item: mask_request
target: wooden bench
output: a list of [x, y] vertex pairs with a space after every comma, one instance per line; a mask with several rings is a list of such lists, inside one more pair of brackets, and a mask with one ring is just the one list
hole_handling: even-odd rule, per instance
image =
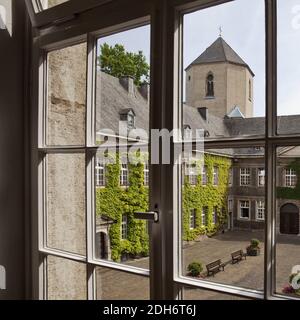
[[238, 250], [236, 251], [231, 253], [232, 263], [233, 264], [237, 263], [243, 259], [244, 257], [246, 260], [246, 253], [243, 252], [243, 250]]
[[224, 272], [225, 264], [221, 262], [221, 259], [219, 259], [217, 260], [212, 262], [206, 265], [207, 272], [207, 276], [210, 276], [211, 273], [213, 276], [222, 269]]

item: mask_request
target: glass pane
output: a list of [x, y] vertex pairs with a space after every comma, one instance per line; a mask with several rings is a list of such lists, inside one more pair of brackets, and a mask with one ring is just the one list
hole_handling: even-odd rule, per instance
[[240, 149], [205, 149], [203, 159], [197, 158], [194, 162], [195, 170], [191, 171], [186, 162], [182, 164], [182, 246], [182, 260], [181, 264], [183, 276], [187, 276], [197, 280], [201, 280], [259, 290], [263, 290], [264, 254], [265, 200], [264, 177], [264, 149], [259, 147], [249, 147]]
[[299, 79], [300, 71], [300, 67], [298, 61], [298, 54], [300, 47], [300, 4], [298, 0], [277, 0], [278, 29], [278, 42], [277, 46], [278, 50], [278, 103], [277, 109], [278, 115], [278, 134], [287, 134], [300, 133], [300, 128], [299, 124], [300, 120], [300, 113], [299, 102], [300, 96], [299, 87], [300, 83]]
[[48, 98], [46, 128], [47, 129], [46, 140], [47, 145], [85, 145], [85, 124], [86, 102], [86, 54], [87, 48], [86, 43], [80, 44], [57, 50], [48, 53]]
[[87, 299], [87, 282], [86, 265], [83, 263], [76, 262], [52, 256], [47, 256], [47, 298], [50, 300], [80, 300]]
[[191, 287], [186, 286], [183, 290], [183, 299], [186, 300], [249, 300], [251, 299], [230, 295], [228, 294], [215, 292], [202, 289], [199, 289]]
[[[197, 137], [194, 130], [200, 129], [204, 130], [205, 139], [213, 138], [236, 137], [252, 135], [264, 135], [265, 127], [265, 22], [264, 0], [249, 1], [243, 0], [237, 0], [184, 15], [183, 52], [183, 100], [182, 104], [183, 114], [182, 129], [193, 129], [193, 138]], [[249, 11], [254, 18], [249, 24]]]
[[97, 300], [149, 300], [149, 278], [133, 274], [123, 272], [116, 270], [97, 267], [96, 270], [96, 294]]
[[47, 157], [47, 246], [53, 248], [67, 251], [83, 255], [86, 255], [86, 227], [85, 204], [85, 153], [65, 154], [49, 154]]
[[45, 10], [55, 6], [59, 5], [68, 1], [70, 0], [32, 0], [35, 8], [35, 11], [38, 12], [42, 10]]
[[299, 174], [300, 172], [300, 146], [291, 146], [289, 147], [279, 147], [277, 150], [277, 193], [276, 216], [276, 289], [277, 293], [289, 295], [300, 298], [300, 240], [299, 236], [300, 232], [300, 190], [299, 192], [300, 184]]
[[143, 268], [149, 268], [149, 239], [148, 226], [146, 222], [135, 218], [134, 213], [148, 211], [149, 174], [148, 157], [149, 100], [150, 26], [146, 26], [119, 33], [99, 39], [97, 44], [98, 48], [97, 82], [96, 101], [96, 143], [99, 147], [95, 157], [96, 214], [95, 251], [95, 258], [116, 261]]

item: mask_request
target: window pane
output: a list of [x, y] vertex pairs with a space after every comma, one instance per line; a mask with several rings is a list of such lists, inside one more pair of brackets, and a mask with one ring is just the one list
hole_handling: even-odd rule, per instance
[[85, 153], [69, 154], [65, 153], [63, 154], [49, 154], [47, 157], [47, 246], [52, 248], [59, 249], [83, 255], [86, 255], [86, 227], [85, 204]]
[[[133, 266], [144, 268], [149, 268], [149, 235], [147, 222], [135, 218], [134, 212], [148, 212], [149, 174], [148, 151], [149, 113], [149, 86], [150, 76], [149, 72], [150, 54], [150, 26], [143, 26], [128, 31], [117, 33], [103, 38], [99, 38], [97, 42], [96, 98], [96, 122], [95, 143], [99, 148], [95, 156], [96, 160], [96, 211], [95, 258], [124, 263]], [[99, 169], [99, 163], [102, 163], [102, 170]]]
[[149, 300], [149, 278], [116, 270], [97, 267], [96, 270], [96, 283], [97, 287], [96, 296], [98, 300]]
[[34, 4], [35, 10], [37, 12], [43, 10], [45, 10], [58, 5], [66, 2], [70, 0], [32, 0]]
[[[257, 188], [258, 178], [257, 172], [258, 168], [264, 167], [264, 148], [249, 147], [241, 149], [204, 149], [204, 159], [198, 159], [200, 167], [206, 165], [207, 180], [204, 186], [201, 177], [201, 169], [198, 170], [197, 185], [192, 185], [185, 176], [182, 189], [182, 264], [183, 276], [187, 276], [197, 280], [201, 280], [231, 285], [250, 289], [263, 290], [264, 254], [264, 230], [265, 226], [264, 219], [264, 188]], [[244, 186], [240, 185], [240, 173], [244, 171], [249, 174], [251, 183]], [[190, 228], [190, 215], [193, 210], [195, 214], [195, 228]], [[218, 166], [218, 185], [214, 184], [213, 172]], [[233, 174], [232, 184], [228, 184], [231, 170]]]
[[86, 43], [80, 44], [54, 51], [48, 53], [48, 98], [47, 113], [46, 130], [47, 128], [46, 143], [49, 145], [85, 145], [85, 124], [86, 102], [86, 54], [87, 48]]
[[[300, 286], [296, 283], [300, 283], [300, 241], [299, 237], [300, 231], [300, 197], [298, 177], [300, 170], [300, 146], [292, 146], [290, 147], [279, 147], [277, 150], [277, 192], [276, 215], [276, 289], [277, 293], [289, 295], [300, 298]], [[296, 175], [296, 184], [287, 184], [286, 180]]]
[[52, 256], [47, 256], [47, 295], [49, 300], [80, 300], [87, 299], [87, 282], [86, 265], [83, 263], [76, 262]]
[[[183, 101], [182, 105], [183, 111], [183, 117], [182, 128], [190, 127], [193, 132], [193, 138], [197, 138], [196, 129], [203, 129], [204, 139], [254, 135], [264, 135], [265, 131], [265, 22], [264, 0], [249, 1], [243, 0], [237, 0], [184, 15], [183, 42]], [[256, 18], [250, 23], [245, 23], [249, 18], [249, 12]]]
[[247, 298], [242, 298], [240, 297], [227, 294], [210, 291], [203, 289], [199, 289], [191, 287], [186, 286], [183, 290], [183, 300], [251, 300]]
[[278, 108], [278, 132], [281, 134], [287, 134], [300, 133], [300, 126], [299, 128], [300, 116], [299, 101], [300, 97], [299, 88], [300, 83], [299, 79], [300, 71], [300, 67], [298, 61], [298, 54], [300, 47], [300, 12], [299, 1], [295, 0], [277, 0], [278, 32], [278, 40], [277, 44], [278, 52]]

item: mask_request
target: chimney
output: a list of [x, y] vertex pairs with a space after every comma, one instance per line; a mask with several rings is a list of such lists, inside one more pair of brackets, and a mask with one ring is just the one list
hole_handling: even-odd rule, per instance
[[150, 89], [150, 85], [147, 83], [142, 83], [140, 87], [139, 86], [139, 91], [142, 96], [143, 96], [145, 100], [149, 101]]
[[120, 83], [128, 93], [129, 95], [133, 95], [134, 93], [134, 82], [133, 77], [129, 76], [122, 76], [122, 78], [121, 76], [119, 80], [120, 82]]
[[204, 107], [200, 107], [199, 106], [198, 111], [203, 119], [206, 121], [208, 120], [208, 108]]

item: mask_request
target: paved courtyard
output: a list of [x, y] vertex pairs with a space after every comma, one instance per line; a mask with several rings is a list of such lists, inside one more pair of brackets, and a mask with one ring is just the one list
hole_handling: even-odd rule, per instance
[[[211, 238], [206, 237], [194, 242], [185, 245], [183, 251], [183, 270], [186, 270], [187, 265], [191, 262], [198, 261], [202, 263], [204, 267], [203, 275], [205, 280], [242, 287], [259, 290], [263, 290], [263, 272], [264, 250], [263, 232], [237, 231], [230, 231]], [[99, 269], [97, 274], [98, 298], [107, 299], [145, 299], [149, 298], [149, 283], [148, 279], [140, 276], [130, 275], [122, 272], [105, 269]], [[283, 286], [287, 284], [292, 267], [296, 265], [300, 265], [300, 237], [290, 236], [279, 236], [276, 253], [277, 259], [277, 263], [276, 267], [277, 271], [277, 291], [281, 292]], [[237, 264], [230, 264], [231, 252], [241, 249], [245, 252], [250, 240], [254, 238], [261, 240], [261, 255], [256, 257], [249, 257]], [[185, 288], [184, 299], [237, 299], [230, 296], [205, 291], [197, 289]], [[214, 276], [206, 277], [205, 265], [217, 259], [220, 259], [227, 264], [224, 271], [219, 272]], [[143, 259], [126, 262], [128, 264], [143, 268], [148, 268], [149, 261], [147, 257]]]

